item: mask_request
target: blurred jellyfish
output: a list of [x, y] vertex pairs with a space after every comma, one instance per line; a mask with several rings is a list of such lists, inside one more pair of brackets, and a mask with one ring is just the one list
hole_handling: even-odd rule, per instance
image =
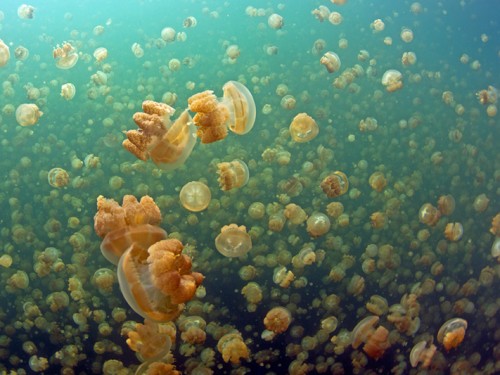
[[331, 224], [328, 216], [324, 214], [319, 212], [314, 212], [307, 220], [307, 228], [306, 226], [307, 231], [311, 237], [318, 237], [323, 235], [327, 233], [330, 229]]
[[76, 90], [75, 86], [71, 83], [66, 83], [61, 86], [61, 92], [60, 94], [64, 99], [69, 100], [73, 99], [74, 95], [75, 97]]
[[421, 363], [421, 368], [427, 368], [430, 364], [435, 353], [437, 348], [433, 343], [432, 345], [432, 339], [430, 343], [425, 340], [423, 340], [414, 345], [410, 353], [410, 363], [413, 367], [417, 367], [418, 363]]
[[97, 62], [101, 62], [107, 58], [108, 54], [108, 53], [107, 49], [103, 47], [99, 47], [94, 51], [93, 55]]
[[[21, 61], [25, 61], [29, 56], [29, 50], [26, 48], [22, 46], [18, 46], [14, 51], [14, 55], [17, 60]], [[0, 59], [1, 61], [1, 57]]]
[[339, 70], [341, 65], [341, 63], [340, 59], [336, 53], [328, 51], [324, 54], [320, 60], [320, 63], [323, 64], [329, 73], [332, 73]]
[[39, 110], [38, 105], [29, 103], [27, 104], [20, 104], [16, 110], [16, 119], [20, 126], [31, 126], [37, 124], [38, 120], [43, 114], [43, 112]]
[[292, 140], [299, 143], [309, 142], [317, 136], [319, 132], [319, 128], [315, 120], [306, 113], [300, 113], [295, 116], [290, 125], [289, 130]]
[[161, 37], [165, 42], [170, 43], [174, 41], [176, 36], [176, 30], [170, 27], [165, 27], [161, 32]]
[[414, 38], [413, 31], [410, 29], [405, 27], [405, 28], [402, 29], [400, 35], [401, 39], [405, 42], [408, 43], [412, 42], [413, 38]]
[[0, 38], [0, 67], [2, 67], [6, 65], [10, 58], [10, 53], [9, 48]]
[[93, 34], [96, 36], [102, 35], [103, 34], [105, 30], [104, 26], [100, 25], [96, 25], [98, 26], [95, 26], [93, 30]]
[[201, 182], [197, 181], [191, 181], [183, 186], [179, 194], [179, 198], [181, 203], [183, 207], [190, 211], [197, 212], [202, 211], [207, 208], [210, 202], [211, 198], [211, 193], [209, 187], [205, 184]]
[[274, 29], [280, 29], [282, 28], [284, 24], [283, 17], [278, 14], [274, 13], [268, 17], [268, 26]]
[[236, 159], [230, 162], [223, 162], [217, 164], [217, 168], [218, 180], [221, 190], [226, 191], [244, 186], [248, 181], [249, 177], [249, 173], [248, 166], [242, 160]]
[[385, 72], [382, 77], [381, 82], [386, 88], [387, 92], [393, 92], [402, 88], [403, 86], [402, 75], [399, 71], [392, 69], [390, 69]]
[[329, 22], [334, 25], [339, 25], [342, 23], [343, 19], [342, 15], [338, 12], [331, 12], [328, 18]]
[[132, 53], [138, 58], [142, 58], [144, 55], [144, 51], [139, 43], [133, 43], [131, 47]]
[[444, 233], [445, 236], [448, 240], [453, 241], [458, 241], [462, 238], [463, 232], [463, 227], [461, 223], [456, 222], [454, 223], [448, 223], [445, 228]]
[[184, 19], [183, 23], [183, 27], [185, 28], [189, 28], [194, 27], [197, 25], [197, 21], [195, 17], [191, 16], [190, 16], [185, 19]]
[[464, 319], [458, 318], [454, 318], [445, 322], [441, 327], [438, 332], [437, 337], [438, 342], [442, 344], [445, 348], [448, 351], [456, 347], [463, 341], [468, 324]]
[[33, 6], [25, 4], [23, 4], [18, 8], [17, 13], [19, 18], [24, 19], [33, 19], [34, 15], [35, 8]]
[[240, 50], [238, 45], [232, 44], [234, 45], [229, 45], [226, 50], [226, 54], [230, 60], [231, 61], [235, 61], [240, 55]]
[[62, 46], [57, 45], [53, 51], [53, 56], [56, 61], [56, 66], [60, 69], [69, 69], [75, 66], [79, 58], [78, 54], [72, 44], [68, 42], [63, 42]]
[[342, 195], [346, 193], [349, 187], [349, 183], [347, 177], [343, 172], [339, 171], [335, 171], [324, 178], [321, 183], [320, 186], [325, 194], [329, 198], [335, 198]]
[[215, 242], [216, 249], [223, 255], [227, 257], [239, 257], [248, 253], [252, 247], [252, 242], [250, 236], [247, 232], [245, 226], [239, 226], [235, 224], [230, 224], [221, 228], [221, 233], [216, 237]]
[[48, 176], [48, 183], [53, 187], [59, 188], [64, 187], [68, 185], [70, 180], [69, 175], [67, 171], [61, 168], [54, 168], [49, 171]]

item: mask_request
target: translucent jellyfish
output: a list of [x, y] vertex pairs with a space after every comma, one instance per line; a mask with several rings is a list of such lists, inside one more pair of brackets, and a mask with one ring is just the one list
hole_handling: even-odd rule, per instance
[[60, 69], [69, 69], [75, 66], [79, 58], [78, 54], [73, 46], [68, 42], [64, 42], [61, 46], [57, 45], [53, 51], [53, 56], [56, 61], [56, 66]]
[[175, 41], [176, 33], [175, 29], [174, 29], [170, 27], [165, 27], [161, 32], [161, 37], [165, 42], [170, 43], [174, 41]]
[[431, 226], [433, 226], [437, 224], [441, 215], [440, 211], [435, 207], [429, 203], [426, 203], [420, 208], [419, 213], [419, 221], [424, 224]]
[[60, 94], [64, 99], [69, 100], [73, 99], [74, 95], [76, 94], [76, 90], [75, 86], [71, 83], [66, 83], [61, 86], [61, 92]]
[[183, 207], [190, 211], [197, 212], [202, 211], [207, 208], [210, 202], [211, 198], [211, 193], [209, 187], [205, 184], [201, 182], [197, 181], [191, 181], [183, 186], [179, 194], [180, 201]]
[[234, 45], [229, 45], [226, 50], [226, 54], [230, 61], [234, 62], [240, 55], [240, 50], [238, 45], [232, 44]]
[[389, 332], [385, 327], [381, 326], [375, 328], [379, 320], [379, 316], [368, 316], [358, 323], [351, 333], [352, 347], [356, 349], [364, 342], [363, 351], [370, 357], [374, 359], [379, 359], [390, 345], [388, 338]]
[[135, 243], [126, 251], [120, 259], [117, 272], [120, 288], [124, 297], [132, 309], [140, 315], [158, 322], [166, 322], [174, 319], [180, 314], [184, 307], [184, 303], [192, 299], [198, 286], [203, 280], [203, 274], [191, 271], [192, 262], [190, 256], [181, 253], [184, 247], [181, 242], [175, 239], [167, 239], [155, 243], [146, 250]]
[[19, 18], [24, 19], [33, 19], [34, 15], [35, 8], [33, 6], [25, 4], [23, 4], [18, 8], [17, 13]]
[[6, 65], [10, 58], [10, 53], [9, 48], [0, 38], [0, 67], [2, 67]]
[[133, 43], [131, 47], [132, 52], [136, 58], [142, 58], [144, 55], [144, 51], [139, 43]]
[[490, 85], [487, 89], [482, 90], [476, 93], [476, 96], [481, 104], [483, 105], [494, 104], [497, 102], [499, 95], [498, 90], [494, 87]]
[[379, 171], [377, 171], [372, 174], [369, 178], [369, 184], [374, 191], [380, 192], [386, 187], [387, 183], [387, 181], [383, 173]]
[[412, 367], [416, 367], [420, 362], [422, 368], [427, 368], [430, 364], [435, 353], [437, 348], [432, 342], [429, 343], [425, 340], [423, 340], [414, 345], [410, 353], [410, 363]]
[[238, 332], [232, 332], [226, 334], [220, 338], [217, 344], [217, 348], [219, 352], [222, 356], [225, 363], [230, 362], [233, 364], [239, 364], [242, 359], [248, 359], [250, 355], [249, 349], [244, 342], [240, 333]]
[[339, 171], [335, 171], [324, 178], [321, 183], [320, 186], [328, 198], [333, 198], [338, 197], [344, 194], [348, 191], [349, 185], [348, 179], [344, 172]]
[[382, 77], [381, 82], [386, 88], [387, 92], [393, 92], [398, 90], [402, 88], [403, 86], [402, 75], [399, 71], [392, 69], [390, 69], [385, 72]]
[[30, 126], [35, 125], [43, 114], [43, 112], [39, 110], [38, 105], [29, 103], [27, 104], [20, 104], [16, 110], [16, 120], [20, 126]]
[[64, 187], [68, 185], [70, 180], [69, 175], [67, 171], [61, 168], [54, 168], [49, 171], [48, 176], [48, 182], [52, 187], [61, 188], [59, 187]]
[[185, 19], [184, 19], [183, 23], [183, 27], [185, 28], [189, 28], [194, 27], [197, 25], [197, 21], [195, 17], [191, 16], [190, 16]]
[[249, 178], [249, 171], [247, 165], [242, 160], [236, 159], [230, 162], [223, 162], [217, 164], [217, 168], [218, 180], [221, 190], [226, 191], [244, 186], [248, 182]]
[[463, 232], [463, 227], [461, 223], [456, 222], [454, 223], [448, 223], [445, 228], [444, 233], [446, 238], [451, 241], [458, 241], [462, 238]]
[[245, 226], [239, 226], [235, 224], [230, 224], [221, 228], [221, 233], [216, 237], [215, 242], [216, 249], [223, 255], [227, 257], [239, 257], [248, 253], [252, 247], [252, 243], [250, 235], [247, 232]]
[[175, 58], [170, 60], [169, 59], [168, 66], [169, 70], [173, 72], [177, 71], [179, 70], [181, 66], [181, 61]]
[[134, 329], [127, 332], [127, 338], [126, 342], [130, 349], [137, 353], [142, 361], [150, 361], [159, 360], [165, 356], [170, 351], [172, 343], [168, 328], [149, 319], [145, 319], [143, 324], [137, 323]]
[[385, 23], [380, 19], [375, 19], [370, 25], [370, 26], [374, 32], [379, 32], [384, 30], [385, 28]]
[[[21, 61], [25, 61], [29, 56], [29, 50], [23, 46], [18, 46], [14, 51], [14, 55], [17, 60]], [[2, 60], [0, 57], [0, 61]], [[0, 54], [1, 56], [1, 52]], [[1, 62], [0, 64], [1, 66]]]
[[282, 28], [284, 24], [283, 17], [278, 14], [274, 13], [268, 17], [268, 26], [274, 29], [280, 29]]
[[447, 351], [457, 347], [464, 339], [466, 330], [468, 325], [464, 319], [458, 318], [454, 318], [445, 322], [441, 327], [438, 332], [437, 337], [437, 341], [443, 345]]
[[405, 28], [402, 29], [400, 35], [401, 38], [404, 42], [409, 43], [413, 40], [414, 37], [413, 32], [411, 29], [405, 27]]
[[290, 124], [289, 129], [292, 140], [296, 142], [301, 143], [309, 142], [317, 136], [319, 132], [319, 128], [315, 120], [311, 117], [305, 113], [298, 113], [294, 118]]
[[321, 64], [325, 66], [325, 67], [329, 73], [332, 73], [339, 70], [341, 66], [341, 62], [339, 57], [336, 53], [329, 51], [328, 51], [321, 57], [320, 62]]
[[172, 125], [170, 119], [175, 110], [171, 107], [165, 104], [147, 100], [143, 102], [142, 108], [145, 112], [138, 112], [133, 115], [134, 120], [140, 129], [138, 130], [130, 130], [126, 132], [127, 139], [123, 141], [123, 147], [140, 159], [145, 161], [151, 158], [156, 165], [165, 170], [171, 170], [183, 165], [186, 160], [189, 156], [196, 142], [195, 129], [190, 116], [187, 110], [183, 111]]
[[228, 128], [237, 134], [245, 134], [251, 130], [255, 121], [256, 112], [255, 103], [251, 94], [245, 86], [238, 82], [234, 81], [229, 81], [223, 87], [224, 96], [219, 101], [210, 89], [192, 96], [188, 100], [189, 109], [194, 112], [197, 112], [193, 119], [194, 124], [198, 127], [197, 134], [203, 143], [211, 143], [223, 139], [227, 136], [227, 130]]
[[264, 324], [266, 329], [276, 334], [282, 333], [286, 331], [290, 325], [292, 320], [292, 316], [289, 310], [283, 307], [275, 307], [268, 311], [264, 319]]
[[107, 58], [108, 54], [108, 53], [107, 49], [103, 47], [99, 47], [94, 51], [93, 55], [97, 62], [101, 62]]
[[320, 213], [316, 212], [311, 215], [307, 220], [307, 226], [306, 228], [308, 233], [313, 237], [318, 237], [323, 235], [327, 233], [330, 229], [331, 224], [329, 219], [327, 215]]

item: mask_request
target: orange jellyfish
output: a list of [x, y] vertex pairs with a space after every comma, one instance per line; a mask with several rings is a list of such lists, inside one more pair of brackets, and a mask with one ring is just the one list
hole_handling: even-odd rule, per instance
[[104, 238], [100, 247], [104, 257], [114, 264], [117, 264], [123, 253], [134, 243], [146, 248], [162, 239], [166, 238], [167, 233], [162, 229], [157, 226], [161, 220], [161, 214], [159, 209], [151, 197], [147, 196], [142, 197], [139, 203], [133, 195], [124, 195], [122, 207], [112, 199], [107, 199], [102, 196], [97, 197], [97, 204], [98, 210], [94, 218], [94, 228], [96, 233], [99, 237]]
[[250, 355], [248, 348], [244, 342], [240, 333], [238, 332], [231, 332], [226, 334], [220, 338], [217, 344], [217, 348], [219, 352], [222, 356], [225, 363], [230, 362], [233, 364], [239, 364], [242, 359], [248, 359]]
[[207, 208], [211, 200], [211, 193], [209, 187], [205, 184], [201, 182], [197, 181], [192, 181], [183, 186], [179, 194], [180, 201], [183, 207], [190, 211], [195, 212], [202, 211]]
[[379, 359], [390, 345], [388, 341], [388, 331], [384, 326], [375, 327], [379, 321], [379, 316], [368, 316], [358, 323], [352, 331], [351, 336], [352, 347], [356, 349], [364, 342], [363, 350], [368, 356], [374, 359]]
[[18, 124], [22, 126], [30, 126], [35, 125], [43, 114], [43, 112], [39, 110], [38, 106], [35, 104], [28, 103], [30, 104], [22, 104], [18, 106], [15, 113]]
[[215, 238], [215, 245], [218, 251], [223, 255], [227, 257], [239, 257], [248, 253], [252, 247], [252, 243], [250, 235], [247, 233], [245, 225], [239, 226], [235, 224], [230, 224], [221, 228], [221, 233]]
[[378, 192], [380, 192], [385, 188], [387, 184], [387, 180], [382, 172], [377, 171], [372, 174], [369, 178], [369, 184], [372, 188], [374, 190]]
[[107, 58], [108, 54], [108, 53], [107, 49], [103, 47], [99, 47], [94, 51], [93, 55], [97, 62], [101, 62]]
[[266, 329], [276, 334], [282, 333], [286, 331], [290, 325], [292, 320], [292, 316], [289, 310], [283, 307], [275, 307], [268, 311], [264, 319], [264, 324]]
[[138, 158], [145, 161], [151, 158], [156, 165], [162, 169], [167, 170], [171, 170], [183, 165], [191, 153], [196, 141], [195, 132], [189, 113], [185, 109], [172, 125], [170, 118], [176, 110], [166, 104], [148, 100], [143, 102], [142, 107], [145, 112], [138, 112], [133, 115], [133, 119], [140, 129], [136, 130], [130, 130], [126, 132], [127, 139], [123, 141], [123, 147]]
[[464, 319], [458, 318], [454, 318], [445, 322], [441, 327], [438, 332], [437, 337], [438, 342], [443, 344], [443, 345], [447, 351], [457, 347], [464, 339], [466, 330], [468, 325]]
[[320, 186], [328, 198], [334, 198], [342, 195], [346, 193], [349, 187], [349, 183], [347, 177], [342, 171], [336, 171], [331, 174], [325, 177], [321, 182]]
[[426, 203], [420, 208], [419, 213], [419, 221], [424, 224], [431, 226], [433, 226], [437, 224], [441, 215], [440, 211], [430, 203]]
[[392, 69], [390, 69], [385, 72], [382, 77], [381, 82], [386, 88], [387, 92], [393, 92], [398, 90], [402, 88], [403, 86], [402, 75], [399, 71]]
[[6, 65], [10, 58], [10, 53], [9, 48], [0, 38], [0, 67], [2, 67]]
[[291, 136], [294, 141], [300, 143], [309, 142], [317, 136], [319, 132], [319, 128], [317, 124], [314, 119], [305, 113], [300, 113], [295, 116], [290, 125], [289, 130]]
[[61, 86], [61, 92], [60, 94], [64, 99], [69, 100], [73, 99], [74, 95], [76, 94], [76, 90], [75, 86], [71, 83], [66, 83]]
[[462, 238], [463, 232], [463, 227], [461, 223], [457, 222], [453, 223], [448, 223], [445, 228], [444, 233], [445, 236], [448, 240], [453, 241], [458, 241]]
[[56, 66], [60, 69], [69, 69], [75, 66], [79, 58], [79, 56], [74, 47], [68, 42], [64, 42], [61, 46], [57, 45], [53, 52], [53, 56], [56, 61]]
[[145, 319], [143, 324], [137, 323], [134, 329], [127, 332], [128, 337], [126, 341], [127, 345], [135, 352], [137, 353], [141, 361], [150, 361], [159, 360], [165, 356], [170, 350], [172, 344], [172, 340], [166, 327], [149, 319]]
[[192, 260], [188, 255], [181, 253], [184, 247], [182, 243], [175, 239], [167, 239], [154, 243], [147, 250], [133, 243], [120, 259], [117, 272], [120, 288], [124, 297], [131, 308], [140, 315], [158, 322], [165, 322], [175, 319], [182, 311], [185, 303], [193, 298], [197, 288], [203, 280], [203, 275], [197, 272], [191, 272]]
[[217, 164], [217, 168], [218, 180], [221, 190], [226, 191], [244, 186], [248, 182], [249, 176], [249, 171], [247, 165], [242, 160], [236, 159], [230, 162], [223, 162]]
[[188, 105], [190, 110], [197, 113], [193, 119], [194, 124], [199, 128], [196, 133], [203, 143], [210, 143], [224, 139], [227, 135], [227, 128], [237, 134], [246, 134], [251, 130], [255, 122], [256, 112], [254, 99], [248, 89], [240, 83], [235, 81], [228, 81], [223, 87], [223, 99], [219, 101], [210, 89], [192, 96], [188, 100]]
[[57, 188], [64, 187], [68, 185], [70, 180], [69, 175], [67, 171], [61, 168], [54, 168], [49, 171], [48, 176], [48, 181], [51, 186]]
[[329, 51], [328, 51], [321, 57], [320, 62], [321, 64], [325, 66], [325, 67], [329, 73], [332, 73], [339, 70], [341, 66], [341, 62], [339, 57], [336, 53]]
[[429, 343], [425, 340], [423, 340], [414, 345], [410, 353], [410, 363], [413, 367], [417, 367], [418, 363], [421, 363], [421, 368], [427, 368], [430, 364], [435, 353], [437, 348], [432, 342]]

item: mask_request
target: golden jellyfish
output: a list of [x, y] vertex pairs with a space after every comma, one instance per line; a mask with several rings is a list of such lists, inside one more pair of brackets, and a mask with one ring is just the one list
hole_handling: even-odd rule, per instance
[[412, 367], [416, 367], [420, 362], [422, 368], [428, 368], [436, 351], [437, 347], [431, 342], [427, 342], [426, 340], [423, 340], [414, 345], [410, 353], [410, 363]]
[[451, 215], [454, 211], [455, 207], [455, 200], [453, 196], [451, 195], [444, 195], [439, 197], [438, 202], [438, 208], [442, 215], [446, 215], [447, 216]]
[[26, 103], [18, 106], [15, 113], [18, 124], [22, 126], [30, 126], [35, 125], [43, 114], [43, 112], [39, 110], [38, 105], [30, 103], [26, 104]]
[[168, 329], [161, 324], [159, 324], [149, 319], [145, 319], [144, 324], [138, 323], [136, 324], [134, 329], [127, 332], [127, 338], [126, 342], [130, 349], [137, 353], [142, 361], [154, 360], [158, 360], [164, 357], [170, 350], [172, 342]]
[[9, 48], [0, 38], [0, 67], [2, 67], [6, 65], [10, 58], [10, 53]]
[[339, 25], [342, 23], [343, 19], [342, 15], [338, 12], [331, 12], [329, 16], [328, 17], [329, 22], [334, 25]]
[[479, 195], [474, 199], [473, 206], [474, 210], [477, 212], [484, 212], [488, 207], [490, 200], [484, 193]]
[[142, 58], [144, 55], [144, 51], [139, 43], [133, 43], [131, 47], [132, 52], [136, 58]]
[[144, 112], [138, 112], [133, 115], [133, 119], [139, 128], [139, 130], [130, 130], [125, 133], [128, 138], [121, 143], [125, 149], [130, 152], [138, 158], [145, 161], [150, 158], [160, 168], [166, 170], [171, 170], [182, 166], [191, 153], [196, 142], [195, 129], [190, 116], [187, 110], [183, 111], [172, 125], [170, 118], [176, 110], [166, 104], [148, 100], [143, 102], [142, 107]]
[[230, 61], [235, 61], [240, 55], [240, 50], [238, 46], [239, 45], [229, 45], [226, 50], [226, 54]]
[[412, 42], [413, 38], [414, 38], [413, 31], [410, 29], [405, 27], [405, 28], [402, 29], [400, 35], [401, 39], [405, 42], [408, 43]]
[[[25, 61], [29, 56], [29, 50], [23, 46], [19, 46], [15, 48], [14, 53], [15, 58], [20, 61]], [[0, 56], [0, 61], [2, 61], [2, 59]], [[1, 67], [1, 62], [0, 65]], [[0, 54], [1, 56], [1, 52]]]
[[194, 27], [197, 25], [197, 20], [195, 17], [191, 16], [190, 16], [185, 19], [184, 19], [183, 23], [183, 27], [185, 28], [189, 28]]
[[402, 88], [403, 87], [402, 74], [398, 71], [394, 69], [389, 69], [384, 73], [382, 77], [381, 82], [386, 88], [387, 92], [393, 92], [398, 90]]
[[70, 180], [69, 175], [67, 171], [61, 168], [54, 168], [49, 171], [48, 176], [48, 182], [52, 187], [61, 188], [59, 187], [64, 187], [68, 185]]
[[499, 213], [493, 217], [491, 222], [490, 233], [497, 237], [500, 237], [500, 213]]
[[61, 91], [60, 95], [66, 100], [71, 100], [75, 96], [76, 90], [74, 84], [70, 83], [66, 83], [61, 86]]
[[416, 55], [414, 52], [404, 52], [402, 56], [402, 64], [406, 66], [415, 64], [417, 60]]
[[165, 27], [161, 32], [161, 37], [165, 42], [170, 43], [174, 41], [175, 41], [176, 33], [175, 29], [174, 29], [170, 27]]
[[440, 211], [435, 207], [429, 203], [426, 203], [420, 208], [419, 213], [419, 221], [424, 224], [431, 226], [432, 226], [436, 225], [441, 215]]
[[170, 60], [169, 59], [168, 66], [169, 70], [173, 72], [177, 71], [179, 70], [181, 66], [181, 61], [175, 58]]
[[283, 18], [281, 15], [274, 13], [268, 17], [268, 25], [273, 29], [280, 29], [283, 27], [284, 23]]
[[284, 109], [290, 110], [295, 108], [296, 104], [296, 100], [294, 96], [292, 95], [286, 95], [284, 96], [283, 96], [280, 102], [280, 106]]
[[193, 123], [197, 128], [196, 135], [200, 138], [202, 143], [211, 143], [223, 139], [227, 136], [228, 130], [226, 125], [230, 116], [228, 108], [221, 103], [219, 103], [216, 97], [211, 90], [207, 90], [200, 93], [195, 94], [188, 99], [188, 105], [190, 110], [197, 113], [196, 114], [193, 119]]
[[218, 181], [221, 190], [226, 191], [244, 186], [248, 182], [249, 178], [249, 171], [247, 165], [242, 160], [236, 159], [230, 162], [226, 162], [218, 163], [217, 166]]
[[294, 118], [289, 126], [289, 130], [292, 140], [298, 143], [302, 143], [309, 142], [317, 136], [319, 132], [319, 128], [315, 120], [310, 116], [306, 113], [298, 113]]
[[441, 327], [438, 332], [437, 337], [437, 341], [443, 345], [447, 351], [457, 347], [464, 339], [466, 330], [468, 325], [464, 319], [458, 318], [454, 318], [445, 322]]
[[57, 45], [53, 51], [53, 56], [56, 61], [56, 67], [60, 69], [65, 69], [63, 70], [69, 69], [75, 66], [79, 58], [79, 56], [72, 44], [68, 42], [63, 42], [62, 46]]
[[458, 241], [462, 238], [463, 232], [463, 227], [461, 223], [456, 222], [454, 223], [448, 223], [445, 228], [444, 233], [445, 236], [448, 240], [453, 241]]
[[335, 198], [340, 196], [344, 194], [348, 191], [349, 185], [348, 179], [344, 172], [339, 171], [335, 171], [324, 178], [321, 183], [320, 186], [325, 194], [329, 198]]
[[25, 4], [23, 4], [18, 8], [17, 13], [19, 18], [24, 19], [33, 19], [34, 17], [34, 13], [35, 9], [33, 6]]
[[292, 320], [292, 316], [289, 310], [283, 307], [277, 306], [279, 307], [275, 307], [268, 311], [264, 319], [264, 324], [267, 330], [272, 332], [276, 334], [279, 334], [284, 332], [288, 329], [290, 325]]
[[379, 359], [390, 345], [388, 338], [389, 332], [384, 326], [375, 327], [379, 321], [379, 316], [368, 316], [362, 320], [356, 325], [351, 334], [351, 343], [353, 348], [357, 348], [364, 343], [363, 350], [370, 357], [374, 359]]
[[321, 64], [325, 66], [325, 67], [329, 73], [332, 73], [339, 70], [341, 66], [341, 62], [339, 57], [336, 53], [329, 51], [328, 51], [321, 57], [320, 62]]
[[93, 55], [97, 62], [101, 62], [107, 58], [108, 54], [108, 53], [107, 49], [103, 47], [99, 47], [94, 51]]
[[210, 190], [208, 186], [202, 182], [196, 181], [191, 181], [183, 186], [179, 194], [179, 198], [181, 203], [183, 207], [190, 211], [195, 212], [202, 211], [207, 208], [211, 200], [211, 194]]
[[197, 272], [191, 272], [192, 260], [188, 255], [181, 253], [184, 248], [182, 243], [176, 239], [169, 239], [159, 241], [150, 246], [147, 250], [133, 243], [122, 256], [118, 264], [118, 277], [120, 288], [124, 297], [131, 308], [141, 316], [159, 322], [166, 322], [174, 319], [180, 314], [184, 307], [184, 303], [190, 300], [194, 297], [196, 290], [203, 280], [203, 275]]
[[235, 224], [230, 224], [221, 228], [221, 233], [216, 237], [215, 242], [216, 249], [223, 255], [227, 257], [239, 257], [248, 253], [252, 247], [252, 243], [250, 235], [247, 233], [245, 225], [239, 226]]
[[498, 90], [494, 87], [490, 85], [487, 89], [482, 90], [476, 93], [476, 96], [481, 104], [483, 105], [494, 104], [497, 102], [499, 94], [498, 95]]
[[316, 212], [311, 215], [307, 220], [306, 225], [306, 229], [310, 236], [314, 237], [318, 237], [323, 235], [327, 233], [330, 229], [331, 224], [328, 216], [322, 213]]
[[239, 82], [235, 81], [227, 81], [223, 87], [223, 102], [229, 110], [229, 119], [228, 128], [233, 132], [240, 135], [248, 133], [254, 126], [256, 115], [256, 109], [253, 97], [248, 88]]
[[122, 254], [134, 243], [146, 248], [159, 241], [166, 238], [167, 233], [162, 229], [157, 226], [161, 220], [161, 214], [159, 209], [152, 198], [148, 196], [143, 196], [139, 202], [133, 195], [124, 195], [122, 206], [112, 199], [107, 199], [102, 196], [97, 197], [97, 212], [94, 217], [94, 228], [97, 235], [103, 239], [100, 247], [104, 257], [114, 264], [117, 264]]
[[382, 172], [377, 171], [372, 174], [369, 178], [369, 184], [374, 191], [380, 192], [385, 188], [387, 184], [387, 180]]
[[380, 19], [375, 19], [370, 25], [370, 26], [374, 32], [379, 32], [384, 30], [385, 28], [385, 23]]
[[225, 363], [230, 362], [235, 365], [240, 363], [241, 359], [247, 359], [251, 356], [247, 346], [244, 342], [240, 333], [238, 332], [232, 332], [224, 335], [220, 338], [217, 344], [217, 348], [219, 352], [222, 356]]

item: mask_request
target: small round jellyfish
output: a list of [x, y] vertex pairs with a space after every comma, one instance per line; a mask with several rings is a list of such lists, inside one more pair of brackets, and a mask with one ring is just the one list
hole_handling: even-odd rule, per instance
[[274, 13], [268, 17], [268, 26], [274, 29], [280, 29], [282, 28], [284, 24], [283, 17], [278, 14]]
[[67, 171], [61, 168], [54, 168], [49, 171], [48, 176], [48, 183], [53, 187], [59, 188], [64, 187], [68, 185], [70, 180], [69, 175]]
[[325, 177], [321, 182], [320, 186], [325, 194], [329, 198], [334, 198], [342, 195], [347, 192], [349, 187], [349, 183], [347, 177], [342, 171], [336, 171], [331, 174]]
[[43, 114], [43, 112], [39, 110], [38, 106], [35, 104], [27, 103], [18, 106], [16, 110], [16, 120], [20, 126], [30, 126], [35, 125]]
[[69, 100], [73, 99], [74, 95], [75, 97], [76, 90], [75, 86], [71, 83], [66, 83], [61, 86], [61, 92], [60, 94], [64, 99]]
[[218, 180], [221, 190], [226, 191], [244, 186], [248, 182], [249, 176], [249, 171], [247, 165], [242, 160], [236, 159], [230, 162], [223, 162], [217, 164], [217, 168]]
[[180, 201], [183, 207], [190, 211], [195, 212], [202, 211], [207, 208], [210, 202], [211, 198], [211, 193], [209, 187], [205, 184], [201, 182], [197, 181], [191, 181], [183, 186], [179, 194]]
[[247, 232], [245, 226], [238, 226], [235, 224], [230, 224], [221, 228], [221, 233], [215, 238], [215, 245], [218, 251], [223, 255], [227, 257], [239, 257], [248, 253], [252, 247], [252, 242], [250, 236]]
[[298, 143], [302, 143], [309, 142], [317, 136], [319, 132], [319, 128], [315, 120], [310, 116], [306, 113], [298, 113], [294, 118], [290, 124], [289, 129], [290, 134], [293, 141]]
[[329, 73], [332, 73], [339, 70], [341, 66], [341, 62], [339, 57], [336, 53], [329, 51], [328, 51], [321, 57], [320, 62], [321, 64], [325, 66], [325, 67]]
[[386, 88], [387, 92], [393, 92], [398, 90], [402, 88], [403, 87], [402, 74], [398, 71], [393, 69], [389, 69], [384, 73], [382, 77], [381, 82]]

